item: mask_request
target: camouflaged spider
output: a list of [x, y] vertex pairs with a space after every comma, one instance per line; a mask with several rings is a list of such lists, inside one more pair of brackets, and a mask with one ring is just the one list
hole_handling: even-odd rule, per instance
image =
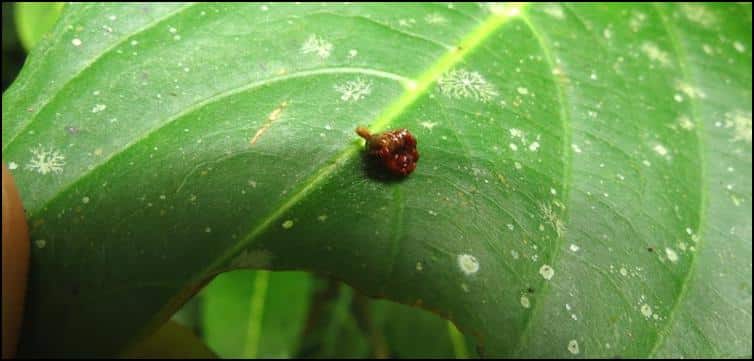
[[355, 132], [366, 140], [366, 148], [369, 155], [381, 163], [383, 167], [393, 174], [400, 176], [406, 176], [413, 172], [419, 159], [419, 155], [416, 148], [417, 142], [413, 135], [407, 130], [403, 128], [376, 134], [372, 134], [364, 127], [358, 127]]

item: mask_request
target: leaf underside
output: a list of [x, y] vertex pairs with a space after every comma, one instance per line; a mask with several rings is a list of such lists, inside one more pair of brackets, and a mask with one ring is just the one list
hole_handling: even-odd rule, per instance
[[[367, 294], [425, 308], [452, 320], [463, 332], [475, 337], [484, 355], [531, 357], [751, 356], [751, 4], [656, 4], [622, 5], [276, 4], [68, 4], [54, 29], [31, 53], [17, 81], [3, 94], [3, 155], [21, 191], [30, 224], [33, 246], [29, 296], [21, 352], [26, 355], [113, 355], [152, 331], [210, 276], [234, 268], [311, 270], [343, 280]], [[416, 136], [421, 157], [415, 172], [399, 182], [375, 177], [362, 158], [363, 141], [353, 133], [358, 124], [376, 131], [405, 127]]]

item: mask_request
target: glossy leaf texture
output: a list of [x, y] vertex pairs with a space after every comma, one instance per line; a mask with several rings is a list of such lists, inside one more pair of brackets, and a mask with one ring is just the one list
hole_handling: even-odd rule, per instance
[[[344, 281], [366, 294], [424, 308], [451, 319], [460, 330], [476, 339], [481, 355], [535, 357], [751, 356], [751, 4], [612, 5], [388, 4], [125, 4], [67, 5], [52, 33], [34, 49], [17, 81], [3, 96], [3, 159], [12, 169], [26, 207], [34, 243], [29, 296], [21, 351], [28, 355], [112, 355], [153, 331], [212, 275], [235, 268], [315, 271]], [[386, 180], [364, 166], [362, 141], [353, 131], [360, 124], [374, 132], [406, 127], [416, 137], [421, 158], [415, 171], [403, 180]]]

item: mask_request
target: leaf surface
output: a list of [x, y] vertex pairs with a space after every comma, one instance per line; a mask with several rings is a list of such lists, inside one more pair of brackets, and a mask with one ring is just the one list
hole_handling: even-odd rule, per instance
[[[11, 166], [26, 207], [34, 243], [29, 300], [22, 351], [28, 354], [112, 354], [154, 330], [212, 275], [235, 268], [312, 270], [341, 279], [367, 294], [429, 309], [453, 321], [461, 331], [476, 338], [483, 354], [498, 356], [747, 356], [751, 348], [751, 5], [496, 5], [459, 4], [381, 5], [121, 4], [104, 6], [73, 4], [65, 10], [50, 37], [35, 48], [17, 81], [3, 96], [3, 160]], [[364, 168], [363, 143], [353, 132], [361, 124], [376, 132], [405, 126], [417, 137], [421, 158], [415, 172], [402, 181], [386, 181]]]

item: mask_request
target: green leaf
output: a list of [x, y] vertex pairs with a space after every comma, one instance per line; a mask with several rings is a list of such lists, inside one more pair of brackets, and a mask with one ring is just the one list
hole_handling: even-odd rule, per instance
[[24, 48], [27, 52], [31, 50], [48, 31], [50, 31], [55, 24], [65, 4], [61, 2], [42, 2], [36, 3], [20, 2], [15, 4], [15, 20], [19, 37]]
[[288, 358], [294, 355], [298, 347], [298, 339], [305, 325], [310, 291], [310, 275], [300, 272], [276, 272], [240, 270], [223, 274], [215, 278], [200, 294], [202, 313], [202, 330], [208, 345], [223, 358]]
[[25, 52], [21, 47], [15, 27], [14, 18], [14, 4], [10, 3], [2, 3], [2, 83], [3, 91], [8, 88], [20, 71], [26, 56]]
[[127, 351], [122, 356], [126, 358], [217, 358], [217, 357], [191, 330], [186, 327], [181, 325], [174, 321], [168, 321], [154, 333], [154, 334]]
[[391, 357], [396, 358], [460, 358], [479, 357], [475, 351], [475, 347], [472, 341], [464, 337], [453, 324], [429, 312], [388, 301], [379, 300], [373, 303], [374, 313], [378, 315], [380, 330], [383, 334], [390, 351]]
[[367, 305], [366, 297], [357, 293], [350, 287], [334, 280], [327, 280], [316, 278], [314, 295], [307, 319], [307, 325], [303, 332], [297, 358], [321, 358], [325, 359], [342, 358], [365, 358], [369, 357], [384, 358], [386, 351], [384, 340], [375, 336], [374, 330], [364, 316], [365, 307], [357, 307]]
[[383, 300], [371, 300], [350, 287], [335, 281], [320, 280], [310, 311], [300, 352], [295, 356], [307, 358], [351, 358], [356, 357], [389, 358], [467, 358], [476, 355], [472, 341], [461, 334], [450, 322], [423, 310]]
[[[112, 355], [157, 328], [209, 277], [230, 269], [311, 270], [343, 280], [365, 294], [423, 307], [446, 317], [476, 341], [483, 355], [533, 357], [750, 356], [751, 348], [751, 4], [653, 4], [625, 5], [369, 4], [204, 4], [96, 5], [68, 5], [50, 35], [33, 50], [19, 78], [3, 96], [3, 160], [10, 164], [26, 207], [34, 243], [29, 294], [21, 352], [26, 355]], [[364, 166], [362, 141], [353, 132], [358, 124], [376, 132], [405, 126], [416, 136], [421, 157], [415, 172], [401, 181], [386, 181]]]

